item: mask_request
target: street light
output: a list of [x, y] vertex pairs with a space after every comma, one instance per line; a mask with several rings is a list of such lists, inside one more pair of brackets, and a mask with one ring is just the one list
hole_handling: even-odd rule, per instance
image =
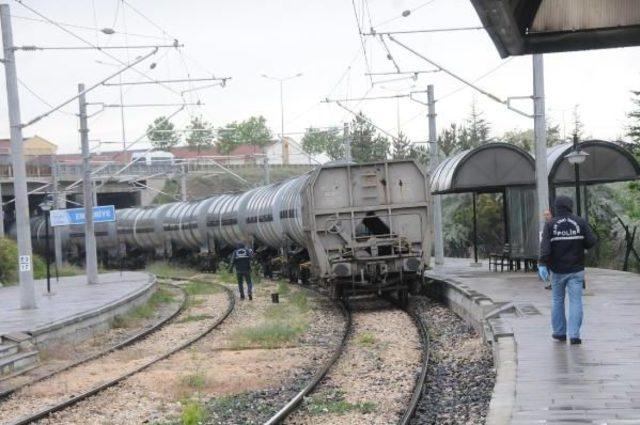
[[580, 181], [580, 175], [579, 168], [580, 164], [584, 163], [587, 158], [590, 155], [584, 151], [579, 149], [578, 142], [578, 138], [577, 134], [574, 134], [573, 139], [573, 150], [564, 157], [568, 162], [574, 166], [575, 180], [576, 202], [576, 212], [578, 216], [581, 216], [581, 204]]
[[282, 151], [283, 165], [288, 164], [289, 152], [289, 148], [284, 136], [284, 114], [283, 91], [283, 83], [289, 80], [300, 77], [304, 74], [299, 73], [298, 74], [283, 78], [272, 77], [265, 74], [260, 74], [264, 78], [273, 80], [279, 82], [280, 86], [280, 93], [281, 115], [281, 133]]
[[46, 268], [47, 290], [47, 295], [51, 295], [50, 277], [50, 256], [49, 233], [49, 228], [50, 212], [53, 206], [53, 201], [48, 193], [46, 194], [43, 202], [38, 205], [43, 212], [45, 217], [45, 252]]

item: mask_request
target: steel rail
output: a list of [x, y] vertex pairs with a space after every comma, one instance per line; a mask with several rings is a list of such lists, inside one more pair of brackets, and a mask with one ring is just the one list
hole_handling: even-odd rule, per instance
[[412, 308], [407, 308], [405, 311], [411, 316], [419, 330], [422, 341], [422, 365], [420, 374], [415, 384], [413, 393], [407, 408], [404, 414], [398, 423], [400, 425], [408, 425], [413, 418], [419, 403], [423, 396], [424, 392], [428, 369], [430, 354], [429, 347], [430, 341], [429, 336], [425, 322], [417, 311]]
[[[299, 392], [283, 407], [267, 421], [263, 425], [274, 425], [280, 423], [292, 413], [295, 411], [304, 398], [312, 392], [326, 375], [331, 368], [342, 354], [346, 345], [347, 340], [352, 328], [352, 319], [350, 311], [343, 302], [335, 302], [340, 308], [345, 318], [345, 322], [342, 339], [339, 345], [329, 360], [323, 366]], [[313, 288], [305, 287], [305, 289], [315, 292], [324, 296], [327, 295]]]
[[223, 315], [210, 326], [198, 335], [181, 344], [173, 349], [151, 360], [129, 372], [92, 388], [55, 405], [46, 408], [31, 415], [21, 418], [14, 422], [10, 425], [24, 425], [29, 424], [46, 417], [51, 414], [65, 409], [120, 383], [121, 382], [143, 371], [161, 361], [166, 359], [174, 354], [187, 348], [202, 339], [223, 323], [235, 308], [235, 297], [232, 290], [225, 286], [226, 285], [214, 284], [224, 289], [227, 293], [229, 304], [227, 309]]
[[[186, 291], [179, 286], [172, 283], [167, 282], [163, 284], [169, 285], [181, 291], [183, 296], [181, 304], [175, 311], [152, 326], [138, 333], [115, 345], [97, 353], [88, 356], [78, 361], [62, 367], [42, 376], [6, 390], [0, 390], [0, 401], [21, 389], [35, 384], [50, 378], [58, 374], [105, 356], [115, 351], [119, 350], [143, 339], [166, 325], [181, 313], [187, 305], [188, 295]], [[6, 378], [0, 379], [0, 383], [8, 381], [21, 375], [17, 374]], [[34, 369], [30, 369], [25, 371], [26, 372]]]

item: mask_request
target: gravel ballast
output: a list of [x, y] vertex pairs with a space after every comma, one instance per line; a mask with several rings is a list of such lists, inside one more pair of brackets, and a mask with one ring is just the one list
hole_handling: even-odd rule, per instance
[[370, 299], [351, 300], [353, 326], [343, 353], [334, 366], [313, 393], [304, 402], [300, 408], [285, 420], [284, 424], [392, 424], [397, 422], [404, 412], [411, 396], [421, 364], [421, 343], [418, 331], [410, 316], [405, 312], [390, 305], [386, 300]]
[[495, 372], [491, 349], [475, 331], [453, 312], [443, 305], [424, 297], [414, 297], [413, 306], [426, 322], [430, 338], [429, 350], [430, 355], [425, 393], [420, 401], [412, 424], [484, 424], [495, 383]]

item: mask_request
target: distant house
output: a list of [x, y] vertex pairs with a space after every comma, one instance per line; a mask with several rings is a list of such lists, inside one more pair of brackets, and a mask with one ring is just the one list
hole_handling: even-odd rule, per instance
[[273, 141], [273, 142], [266, 146], [264, 150], [269, 159], [269, 163], [279, 165], [283, 164], [298, 165], [318, 165], [330, 161], [330, 159], [326, 154], [312, 155], [304, 151], [301, 145], [291, 138], [285, 136], [284, 140], [285, 144], [280, 140]]
[[[51, 156], [56, 154], [57, 150], [57, 145], [35, 134], [34, 136], [23, 139], [23, 150], [25, 156]], [[11, 143], [10, 139], [0, 139], [0, 155], [11, 155]]]
[[[245, 144], [238, 146], [227, 154], [221, 153], [216, 147], [197, 150], [186, 146], [178, 146], [168, 150], [174, 157], [176, 161], [185, 160], [192, 160], [197, 158], [212, 159], [223, 165], [236, 166], [243, 165], [262, 164], [265, 154], [271, 165], [280, 165], [284, 164], [297, 165], [316, 165], [324, 163], [330, 160], [326, 155], [311, 155], [305, 152], [297, 142], [290, 138], [285, 138], [287, 149], [283, 149], [283, 143], [279, 140], [274, 141], [262, 148], [257, 146]], [[149, 149], [137, 149], [124, 152], [120, 151], [93, 153], [91, 159], [93, 163], [109, 162], [126, 163], [131, 162], [134, 156], [144, 155]], [[80, 163], [82, 158], [80, 153], [74, 154], [62, 154], [57, 156], [58, 163]]]

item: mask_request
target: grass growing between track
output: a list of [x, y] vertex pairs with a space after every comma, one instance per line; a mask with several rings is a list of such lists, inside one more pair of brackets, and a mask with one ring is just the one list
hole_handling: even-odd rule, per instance
[[208, 282], [199, 280], [193, 280], [183, 286], [185, 290], [190, 296], [199, 295], [207, 295], [220, 293], [223, 289], [218, 286]]
[[136, 307], [131, 311], [125, 314], [115, 316], [112, 322], [112, 328], [129, 328], [137, 326], [142, 320], [151, 318], [160, 305], [173, 302], [175, 298], [173, 294], [168, 290], [161, 287], [152, 295], [146, 303]]
[[370, 413], [375, 411], [376, 405], [374, 402], [366, 401], [351, 403], [345, 400], [343, 391], [338, 390], [333, 391], [328, 391], [313, 396], [305, 400], [304, 405], [307, 410], [313, 415], [334, 414], [342, 415], [352, 411], [357, 411], [365, 414]]
[[146, 265], [145, 271], [155, 275], [160, 278], [178, 277], [179, 278], [188, 278], [195, 275], [200, 273], [194, 269], [170, 263], [166, 261], [157, 261]]
[[[231, 347], [235, 349], [258, 348], [277, 348], [295, 345], [298, 339], [307, 329], [309, 325], [308, 313], [309, 309], [307, 296], [302, 292], [297, 291], [290, 295], [281, 297], [279, 304], [270, 305], [265, 309], [259, 322], [255, 325], [238, 329], [231, 335]], [[290, 289], [287, 285], [287, 294]]]

